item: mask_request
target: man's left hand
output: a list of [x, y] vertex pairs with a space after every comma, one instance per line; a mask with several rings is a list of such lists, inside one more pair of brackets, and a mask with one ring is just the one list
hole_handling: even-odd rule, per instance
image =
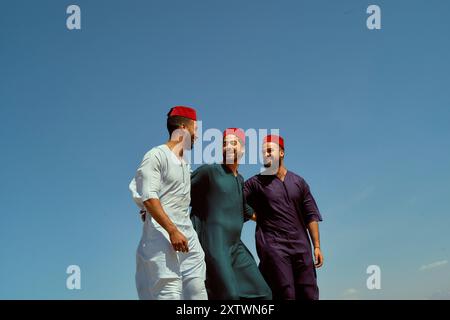
[[319, 247], [318, 247], [314, 249], [315, 265], [316, 268], [320, 268], [323, 264], [324, 259], [323, 256]]

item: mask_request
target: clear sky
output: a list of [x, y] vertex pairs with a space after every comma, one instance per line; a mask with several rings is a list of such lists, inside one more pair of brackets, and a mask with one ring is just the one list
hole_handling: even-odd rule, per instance
[[[231, 127], [254, 128], [279, 128], [286, 141], [287, 168], [303, 176], [310, 185], [324, 219], [320, 226], [325, 265], [318, 273], [321, 299], [409, 299], [450, 298], [450, 59], [450, 2], [445, 0], [423, 1], [301, 1], [223, 0], [93, 1], [3, 1], [0, 10], [0, 299], [137, 299], [134, 279], [136, 250], [142, 226], [127, 186], [145, 152], [166, 140], [165, 119], [169, 107], [182, 104], [196, 107], [205, 129]], [[81, 7], [82, 30], [69, 31], [66, 27], [66, 6], [75, 3]], [[366, 9], [371, 3], [381, 6], [382, 30], [368, 30]], [[66, 289], [66, 267], [73, 264], [81, 266], [81, 290]], [[377, 264], [381, 269], [381, 290], [366, 289], [366, 267]], [[243, 239], [255, 255], [253, 221], [244, 227]], [[245, 165], [240, 170], [246, 179], [258, 171], [259, 165]]]

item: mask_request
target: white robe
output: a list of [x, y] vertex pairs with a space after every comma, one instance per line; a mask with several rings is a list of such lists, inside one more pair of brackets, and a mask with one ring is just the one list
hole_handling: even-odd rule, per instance
[[159, 199], [164, 210], [172, 221], [188, 240], [189, 248], [189, 253], [176, 252], [171, 245], [168, 234], [147, 212], [143, 229], [143, 233], [137, 250], [136, 265], [136, 285], [140, 299], [156, 299], [154, 288], [160, 279], [180, 279], [200, 277], [204, 280], [206, 275], [206, 268], [204, 254], [189, 216], [190, 194], [190, 166], [184, 160], [180, 161], [166, 145], [160, 145], [146, 153], [135, 175], [129, 186], [134, 200], [140, 209], [145, 209], [143, 203], [150, 198]]

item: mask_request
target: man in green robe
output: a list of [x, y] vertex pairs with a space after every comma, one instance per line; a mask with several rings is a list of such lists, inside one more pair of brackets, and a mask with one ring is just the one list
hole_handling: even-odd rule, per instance
[[242, 156], [245, 148], [245, 135], [242, 130], [234, 128], [225, 129], [223, 143], [223, 164], [203, 165], [193, 172], [191, 179], [191, 218], [205, 254], [206, 266], [206, 285], [209, 299], [213, 300], [264, 299], [272, 299], [271, 291], [260, 272], [253, 257], [241, 240], [241, 233], [244, 221], [254, 218], [252, 208], [246, 204], [243, 193], [244, 179], [238, 172], [239, 160]]

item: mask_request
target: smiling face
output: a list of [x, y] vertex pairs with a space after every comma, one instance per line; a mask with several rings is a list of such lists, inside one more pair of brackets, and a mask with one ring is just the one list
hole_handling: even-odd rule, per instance
[[267, 142], [262, 145], [263, 161], [264, 167], [267, 168], [275, 169], [277, 170], [281, 163], [281, 162], [284, 158], [284, 149], [280, 148], [278, 144], [274, 142]]
[[236, 135], [232, 134], [228, 134], [223, 140], [223, 160], [225, 164], [231, 164], [235, 163], [240, 160], [244, 153], [244, 147], [241, 142], [240, 140]]

